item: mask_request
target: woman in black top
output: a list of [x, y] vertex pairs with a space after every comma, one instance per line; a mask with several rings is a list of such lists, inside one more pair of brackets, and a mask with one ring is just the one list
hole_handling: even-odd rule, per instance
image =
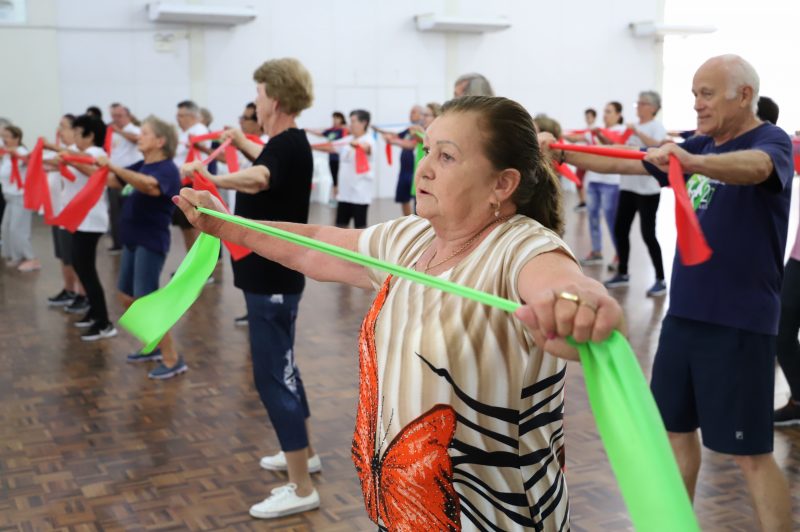
[[[253, 253], [233, 263], [234, 285], [244, 291], [248, 313], [248, 320], [255, 384], [280, 442], [281, 453], [262, 458], [260, 465], [264, 469], [288, 471], [289, 484], [272, 490], [272, 495], [250, 509], [251, 516], [261, 518], [274, 518], [319, 507], [319, 498], [310, 478], [310, 472], [319, 471], [321, 464], [310, 445], [307, 424], [310, 415], [301, 377], [294, 359], [294, 335], [299, 303], [305, 283], [303, 275]], [[253, 166], [232, 174], [212, 176], [201, 163], [184, 164], [183, 173], [190, 176], [195, 171], [201, 172], [219, 187], [236, 190], [235, 214], [252, 219], [307, 223], [313, 170], [312, 152], [304, 130], [297, 128], [295, 120], [299, 113], [310, 106], [313, 98], [311, 76], [296, 59], [279, 59], [266, 62], [255, 71], [257, 117], [270, 141], [263, 147], [247, 139], [241, 130], [228, 130], [219, 141], [232, 138], [235, 146], [255, 162]]]

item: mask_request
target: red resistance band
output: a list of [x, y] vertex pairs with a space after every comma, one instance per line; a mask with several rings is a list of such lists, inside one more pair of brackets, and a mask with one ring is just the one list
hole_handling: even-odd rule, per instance
[[[624, 133], [619, 133], [606, 128], [598, 128], [601, 134], [604, 136], [614, 144], [625, 144], [634, 133], [633, 129], [628, 128]], [[571, 130], [567, 132], [567, 134], [576, 135], [590, 133], [596, 137], [595, 129], [579, 129], [577, 130]]]
[[53, 214], [49, 186], [47, 182], [47, 177], [43, 167], [43, 159], [44, 139], [40, 137], [30, 155], [25, 180], [25, 184], [23, 198], [23, 205], [26, 209], [38, 212], [41, 207], [44, 211], [45, 220], [48, 224], [52, 220]]
[[[671, 154], [669, 161], [668, 181], [675, 194], [675, 214], [677, 233], [677, 245], [682, 263], [687, 266], [697, 265], [707, 261], [712, 256], [712, 251], [706, 241], [686, 189], [685, 184], [683, 170], [677, 158]], [[646, 153], [636, 150], [629, 150], [596, 146], [589, 146], [573, 145], [562, 143], [553, 143], [549, 146], [554, 149], [579, 152], [611, 157], [638, 160], [644, 160]]]
[[[356, 174], [359, 175], [366, 173], [370, 171], [370, 166], [368, 157], [365, 151], [359, 144], [355, 149], [355, 164]], [[312, 148], [327, 148], [339, 145], [349, 145], [351, 141], [336, 141], [334, 142], [329, 142], [314, 144], [311, 145]]]
[[[230, 213], [226, 202], [223, 200], [219, 191], [215, 184], [204, 176], [201, 172], [195, 170], [191, 179], [194, 184], [194, 189], [201, 191], [206, 190], [218, 199], [222, 204], [226, 212]], [[234, 261], [238, 261], [251, 253], [250, 249], [227, 241], [223, 241], [230, 253]], [[231, 138], [224, 142], [211, 154], [201, 164], [208, 165], [220, 152], [229, 148], [231, 144]]]

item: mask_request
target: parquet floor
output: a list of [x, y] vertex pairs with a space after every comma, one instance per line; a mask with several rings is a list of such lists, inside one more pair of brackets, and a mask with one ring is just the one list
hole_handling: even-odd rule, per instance
[[[0, 530], [131, 531], [204, 530], [351, 531], [376, 529], [366, 517], [349, 453], [357, 390], [356, 331], [373, 295], [357, 289], [309, 282], [301, 307], [298, 328], [297, 354], [312, 408], [314, 444], [323, 458], [323, 473], [315, 478], [323, 502], [320, 510], [271, 522], [252, 520], [246, 511], [284, 478], [258, 468], [259, 456], [278, 450], [277, 442], [252, 384], [246, 329], [234, 327], [233, 318], [244, 313], [244, 299], [233, 286], [229, 264], [224, 260], [216, 275], [218, 282], [206, 288], [196, 304], [175, 328], [175, 338], [191, 369], [187, 374], [167, 382], [148, 381], [145, 367], [126, 364], [124, 355], [138, 347], [133, 338], [123, 332], [116, 339], [82, 344], [69, 316], [46, 306], [45, 299], [60, 289], [59, 269], [52, 257], [49, 229], [37, 222], [34, 232], [35, 248], [45, 264], [41, 272], [25, 275], [12, 271], [0, 271]], [[629, 530], [630, 522], [611, 473], [587, 403], [580, 368], [574, 365], [569, 372], [566, 426], [573, 531]], [[756, 527], [742, 477], [734, 466], [707, 452], [699, 484], [696, 510], [705, 530], [751, 531]], [[632, 343], [648, 376], [666, 301], [646, 299], [643, 294], [653, 277], [637, 229], [633, 228], [632, 287], [617, 294], [627, 310]], [[800, 528], [800, 428], [776, 432], [776, 456], [788, 477], [794, 494], [795, 518]], [[98, 260], [114, 320], [122, 313], [113, 296], [119, 259], [104, 252], [109, 242], [102, 240]], [[570, 214], [566, 240], [582, 255], [588, 248], [585, 214]], [[659, 225], [665, 257], [672, 257], [671, 203], [665, 194]], [[378, 201], [370, 210], [373, 223], [394, 216], [400, 211], [390, 201]], [[175, 233], [165, 274], [174, 270], [183, 256], [183, 240]], [[333, 214], [329, 207], [314, 205], [311, 221], [329, 224]], [[603, 278], [607, 273], [597, 267], [588, 272]]]

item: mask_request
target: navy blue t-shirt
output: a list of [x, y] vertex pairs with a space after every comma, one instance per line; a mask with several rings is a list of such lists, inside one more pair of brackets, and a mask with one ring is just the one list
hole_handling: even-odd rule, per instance
[[[400, 168], [399, 172], [400, 176], [413, 176], [415, 159], [414, 150], [402, 149], [400, 157]], [[407, 128], [397, 135], [402, 139], [405, 139], [409, 137], [414, 137]]]
[[[326, 137], [329, 142], [331, 142], [342, 139], [346, 134], [346, 129], [339, 127], [331, 128], [323, 131], [323, 136]], [[339, 161], [339, 156], [338, 152], [329, 154], [329, 161]]]
[[[783, 130], [769, 123], [763, 124], [717, 147], [710, 136], [699, 135], [686, 140], [680, 147], [693, 154], [718, 154], [744, 150], [759, 150], [769, 154], [774, 167], [772, 175], [761, 184], [748, 186], [727, 184], [696, 174], [685, 177], [687, 190], [703, 232], [713, 253], [707, 262], [694, 266], [683, 266], [676, 251], [673, 267], [669, 315], [771, 335], [777, 334], [784, 255], [786, 244], [793, 172], [790, 138]], [[664, 185], [668, 176], [645, 161], [646, 169]]]
[[158, 181], [161, 192], [160, 196], [150, 196], [135, 190], [123, 201], [120, 223], [120, 235], [122, 244], [128, 247], [142, 246], [152, 251], [167, 254], [170, 244], [170, 223], [175, 206], [170, 198], [180, 192], [181, 184], [179, 170], [171, 159], [166, 159], [155, 163], [145, 164], [142, 160], [128, 167], [129, 170], [154, 177]]

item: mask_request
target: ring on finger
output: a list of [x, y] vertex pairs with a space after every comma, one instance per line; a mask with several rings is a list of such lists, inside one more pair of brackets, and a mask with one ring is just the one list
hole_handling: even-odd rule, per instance
[[579, 305], [581, 304], [581, 300], [579, 296], [573, 293], [566, 291], [562, 291], [557, 294], [557, 298], [572, 302], [573, 302]]

